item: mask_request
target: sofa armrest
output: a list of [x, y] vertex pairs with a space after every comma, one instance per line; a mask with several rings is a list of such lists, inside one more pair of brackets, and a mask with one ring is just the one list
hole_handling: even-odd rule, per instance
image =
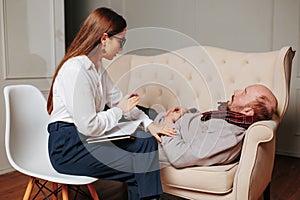
[[271, 179], [274, 162], [275, 150], [275, 133], [277, 126], [277, 122], [274, 120], [267, 121], [263, 121], [257, 122], [250, 126], [246, 133], [242, 150], [241, 154], [240, 163], [234, 180], [233, 191], [236, 196], [236, 199], [258, 199], [261, 195], [269, 183]]

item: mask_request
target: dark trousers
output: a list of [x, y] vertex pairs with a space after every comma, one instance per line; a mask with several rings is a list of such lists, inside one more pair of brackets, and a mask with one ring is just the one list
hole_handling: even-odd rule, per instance
[[120, 140], [112, 142], [106, 142], [90, 144], [85, 143], [86, 137], [78, 132], [76, 126], [73, 124], [62, 122], [56, 122], [48, 125], [48, 132], [50, 133], [48, 146], [50, 159], [53, 166], [58, 172], [67, 174], [82, 175], [99, 178], [100, 179], [115, 180], [125, 182], [128, 184], [128, 196], [130, 200], [141, 199], [147, 197], [156, 196], [162, 194], [162, 190], [160, 178], [160, 173], [157, 148], [158, 148], [156, 139], [149, 133], [139, 130], [135, 132], [136, 140]]

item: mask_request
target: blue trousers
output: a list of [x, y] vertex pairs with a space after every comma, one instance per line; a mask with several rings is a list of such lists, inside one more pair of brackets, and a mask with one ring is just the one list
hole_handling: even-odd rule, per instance
[[128, 199], [131, 200], [142, 199], [146, 197], [157, 196], [162, 194], [162, 190], [160, 178], [160, 173], [158, 157], [158, 145], [156, 139], [149, 133], [139, 130], [135, 132], [136, 140], [120, 140], [112, 142], [104, 142], [91, 144], [85, 143], [86, 137], [78, 132], [76, 126], [73, 124], [62, 122], [56, 122], [48, 125], [49, 139], [48, 146], [50, 159], [54, 169], [61, 173], [94, 177], [101, 179], [122, 181], [127, 183], [128, 187]]

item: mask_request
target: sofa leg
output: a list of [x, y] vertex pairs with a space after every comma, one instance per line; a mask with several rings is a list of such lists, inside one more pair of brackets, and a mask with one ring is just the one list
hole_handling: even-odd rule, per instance
[[262, 199], [266, 200], [270, 200], [270, 183], [269, 183], [263, 193], [263, 197], [265, 197]]

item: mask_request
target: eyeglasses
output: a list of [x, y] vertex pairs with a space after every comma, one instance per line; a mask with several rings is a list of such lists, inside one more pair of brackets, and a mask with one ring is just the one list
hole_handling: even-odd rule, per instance
[[110, 36], [112, 37], [120, 40], [120, 48], [123, 48], [125, 44], [126, 40], [126, 38], [125, 37], [121, 38], [113, 35], [114, 36]]

